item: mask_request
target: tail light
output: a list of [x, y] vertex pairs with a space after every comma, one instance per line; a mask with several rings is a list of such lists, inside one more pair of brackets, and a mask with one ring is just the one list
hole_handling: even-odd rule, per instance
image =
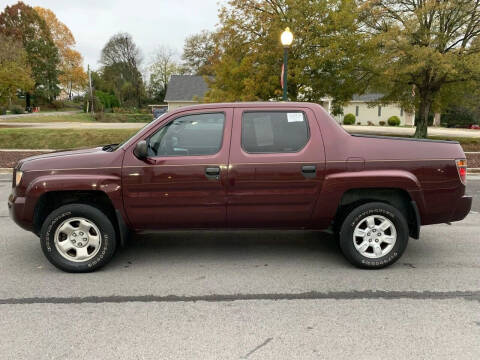
[[467, 169], [467, 160], [465, 159], [459, 159], [461, 160], [456, 160], [456, 163], [457, 169], [460, 179], [464, 185], [466, 183]]

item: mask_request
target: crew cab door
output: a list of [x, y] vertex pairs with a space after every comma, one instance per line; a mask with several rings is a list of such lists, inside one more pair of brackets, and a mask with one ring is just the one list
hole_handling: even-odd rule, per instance
[[311, 109], [299, 107], [277, 108], [253, 108], [235, 108], [230, 155], [227, 218], [229, 227], [310, 227], [311, 216], [324, 178], [325, 160], [324, 149], [319, 127]]
[[145, 135], [144, 140], [148, 140], [148, 159], [138, 159], [133, 152], [134, 146], [126, 150], [123, 167], [123, 192], [125, 209], [129, 220], [135, 229], [201, 228], [226, 227], [226, 187], [228, 158], [233, 110], [228, 107], [220, 110], [207, 110], [185, 111], [167, 118], [160, 125]]

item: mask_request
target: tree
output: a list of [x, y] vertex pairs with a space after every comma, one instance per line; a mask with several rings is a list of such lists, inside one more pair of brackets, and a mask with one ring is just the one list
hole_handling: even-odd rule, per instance
[[182, 70], [177, 60], [177, 53], [173, 49], [166, 47], [161, 47], [157, 49], [149, 69], [150, 73], [149, 91], [153, 99], [163, 102], [166, 94], [167, 88], [171, 75], [181, 73]]
[[371, 51], [356, 51], [365, 41], [365, 36], [359, 32], [359, 25], [356, 19], [356, 3], [352, 0], [321, 0], [313, 2], [308, 0], [230, 0], [227, 6], [222, 7], [219, 14], [220, 27], [213, 37], [218, 55], [213, 59], [212, 70], [215, 78], [210, 81], [210, 90], [205, 98], [209, 101], [235, 101], [281, 99], [280, 81], [283, 49], [280, 43], [280, 33], [288, 26], [292, 29], [295, 39], [289, 52], [288, 97], [292, 100], [320, 101], [326, 95], [332, 96], [336, 103], [342, 103], [350, 99], [354, 94], [363, 92], [368, 85], [369, 77], [361, 70], [362, 64], [371, 60]]
[[60, 68], [61, 72], [59, 76], [60, 82], [68, 94], [70, 101], [73, 96], [73, 90], [78, 92], [84, 89], [87, 85], [88, 77], [86, 73], [83, 68], [83, 59], [80, 53], [73, 49], [67, 48], [64, 52], [61, 63]]
[[[26, 5], [22, 2], [19, 2], [12, 6], [7, 6], [0, 15], [0, 32], [7, 36], [21, 41], [27, 54], [27, 62], [30, 66], [35, 83], [35, 94], [39, 97], [45, 98], [51, 102], [59, 92], [58, 83], [58, 65], [59, 61], [58, 50], [53, 41], [50, 32], [46, 23], [35, 11], [32, 7]], [[30, 96], [27, 92], [27, 107]]]
[[50, 32], [52, 39], [57, 47], [61, 56], [63, 56], [66, 51], [75, 45], [75, 39], [69, 28], [65, 24], [58, 20], [56, 16], [50, 9], [46, 9], [41, 7], [35, 7], [34, 9], [37, 13], [45, 22]]
[[198, 34], [193, 35], [186, 38], [184, 45], [182, 57], [184, 70], [185, 72], [196, 75], [213, 75], [212, 70], [212, 63], [217, 54], [215, 45], [214, 34], [208, 30], [204, 30]]
[[371, 45], [379, 50], [376, 61], [371, 63], [370, 73], [375, 74], [376, 87], [383, 89], [386, 101], [391, 100], [400, 102], [404, 108], [418, 109], [418, 120], [416, 124], [415, 137], [423, 138], [427, 136], [428, 119], [431, 112], [441, 110], [456, 100], [460, 88], [465, 88], [480, 80], [480, 43], [478, 37], [480, 33], [480, 0], [368, 0], [360, 2], [362, 13], [360, 19], [364, 26], [365, 32], [371, 41]]
[[129, 34], [125, 33], [118, 33], [110, 38], [102, 50], [101, 58], [100, 62], [104, 65], [102, 71], [106, 81], [110, 82], [115, 95], [123, 102], [140, 106], [143, 93], [144, 93], [144, 86], [141, 74], [139, 69], [142, 59], [140, 51]]
[[0, 47], [2, 50], [0, 53], [0, 104], [6, 104], [11, 105], [11, 99], [16, 95], [19, 90], [28, 91], [32, 89], [34, 85], [34, 82], [31, 76], [31, 71], [29, 66], [27, 63], [27, 55], [20, 41], [7, 37], [0, 33]]
[[60, 60], [59, 69], [59, 79], [60, 83], [68, 94], [70, 100], [72, 97], [72, 90], [81, 90], [86, 86], [87, 76], [83, 68], [83, 59], [80, 53], [73, 49], [76, 42], [74, 37], [69, 28], [57, 18], [51, 10], [38, 7], [33, 8], [46, 23], [56, 47], [58, 48]]

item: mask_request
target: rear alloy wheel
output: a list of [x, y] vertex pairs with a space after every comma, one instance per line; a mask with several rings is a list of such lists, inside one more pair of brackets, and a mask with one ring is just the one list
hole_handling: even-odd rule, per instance
[[89, 272], [98, 269], [107, 263], [113, 255], [116, 247], [115, 232], [113, 225], [106, 215], [98, 209], [92, 206], [84, 204], [70, 204], [58, 208], [49, 215], [42, 226], [40, 238], [43, 252], [49, 261], [58, 268], [68, 272]]
[[387, 266], [398, 260], [406, 248], [409, 236], [408, 225], [404, 216], [401, 212], [392, 206], [384, 203], [377, 202], [365, 204], [354, 209], [345, 219], [341, 227], [340, 234], [340, 246], [343, 253], [350, 262], [358, 267], [375, 269]]

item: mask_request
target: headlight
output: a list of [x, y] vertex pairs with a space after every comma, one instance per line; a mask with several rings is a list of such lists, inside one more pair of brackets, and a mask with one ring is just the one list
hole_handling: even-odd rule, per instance
[[23, 173], [22, 171], [18, 170], [16, 171], [15, 182], [15, 186], [18, 186], [21, 180]]

